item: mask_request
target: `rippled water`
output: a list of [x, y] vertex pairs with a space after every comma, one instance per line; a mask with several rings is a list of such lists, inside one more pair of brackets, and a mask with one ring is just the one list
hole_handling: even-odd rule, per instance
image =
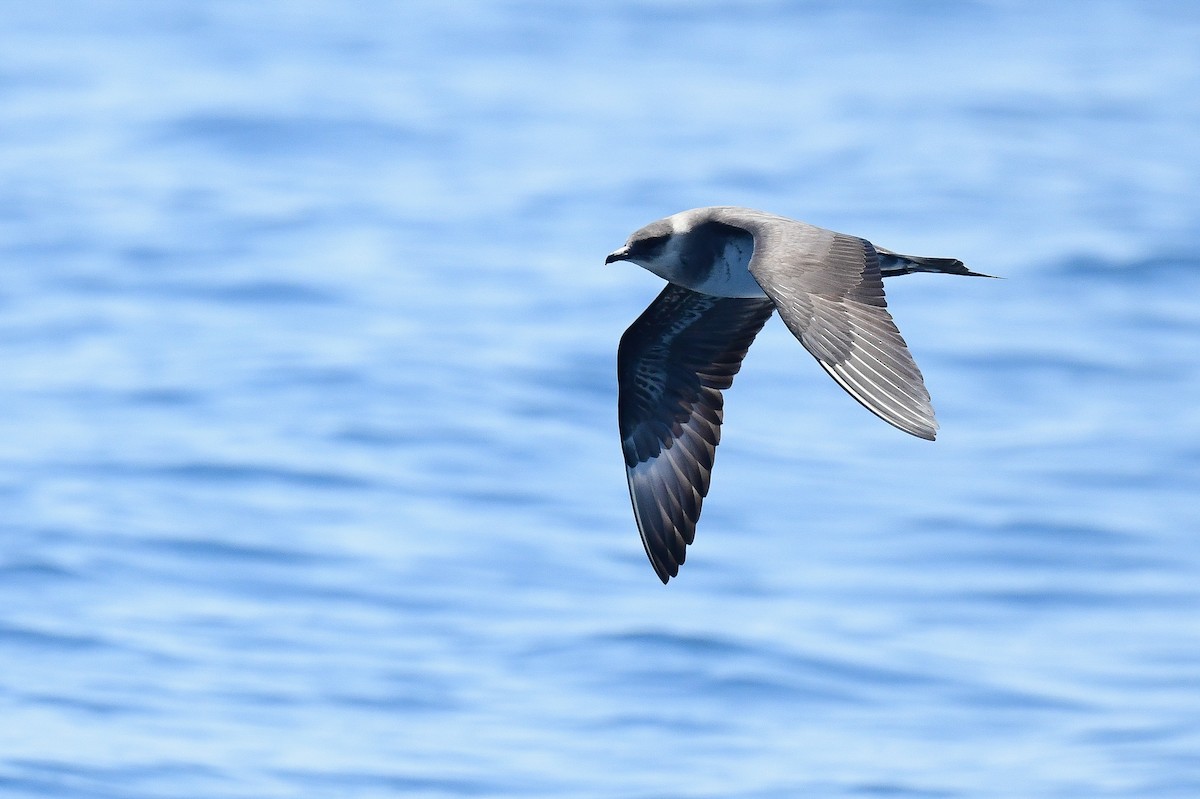
[[[1186, 3], [463, 3], [78, 3], [13, 5], [0, 28], [0, 794], [42, 797], [487, 796], [624, 797], [1193, 797], [1200, 794], [1200, 370], [1200, 149], [1200, 14]], [[712, 494], [682, 577], [664, 589], [646, 562], [631, 518], [615, 424], [615, 341], [659, 289], [651, 274], [601, 262], [636, 226], [683, 208], [717, 203], [752, 205], [867, 237], [897, 251], [957, 256], [1002, 282], [917, 275], [888, 283], [889, 301], [929, 383], [943, 428], [936, 445], [902, 436], [845, 398], [776, 321], [762, 334], [732, 392]]]

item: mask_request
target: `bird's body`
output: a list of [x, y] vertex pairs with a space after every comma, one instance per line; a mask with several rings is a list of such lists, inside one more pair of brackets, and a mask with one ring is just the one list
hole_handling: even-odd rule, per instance
[[933, 439], [938, 428], [922, 377], [886, 308], [881, 278], [921, 271], [977, 276], [956, 259], [904, 256], [876, 247], [866, 240], [759, 211], [732, 206], [688, 210], [647, 225], [632, 235], [626, 245], [608, 256], [605, 263], [629, 260], [668, 280], [668, 286], [623, 335], [618, 352], [619, 422], [634, 513], [649, 559], [663, 582], [676, 575], [690, 544], [708, 487], [722, 419], [722, 389], [729, 388], [754, 337], [774, 311], [827, 372], [859, 402], [886, 421], [918, 437]]

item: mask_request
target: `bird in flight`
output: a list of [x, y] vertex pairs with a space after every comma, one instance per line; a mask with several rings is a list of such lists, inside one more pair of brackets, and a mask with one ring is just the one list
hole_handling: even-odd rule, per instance
[[634, 514], [647, 556], [663, 583], [676, 576], [694, 536], [703, 500], [707, 494], [723, 415], [722, 390], [730, 387], [752, 342], [771, 314], [777, 310], [788, 328], [832, 378], [855, 399], [885, 421], [919, 438], [934, 440], [937, 428], [934, 412], [920, 372], [886, 307], [882, 278], [919, 272], [988, 277], [967, 269], [959, 259], [900, 255], [861, 239], [772, 214], [739, 207], [709, 207], [685, 211], [647, 225], [632, 234], [625, 245], [606, 257], [605, 264], [628, 260], [667, 280], [667, 286], [621, 337], [618, 352], [618, 420]]

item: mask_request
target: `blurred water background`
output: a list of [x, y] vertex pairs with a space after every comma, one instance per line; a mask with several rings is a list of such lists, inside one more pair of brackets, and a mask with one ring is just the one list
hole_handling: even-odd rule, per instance
[[[0, 50], [0, 795], [40, 797], [1159, 797], [1200, 796], [1200, 309], [1200, 5], [1183, 2], [500, 2], [58, 2], [5, 4]], [[761, 336], [731, 394], [712, 493], [682, 577], [664, 589], [647, 564], [631, 518], [615, 424], [616, 340], [659, 290], [659, 280], [633, 266], [601, 263], [637, 226], [679, 210], [712, 203], [755, 206], [862, 236], [900, 252], [959, 257], [1003, 282], [920, 275], [888, 282], [890, 305], [926, 376], [943, 429], [932, 446], [879, 423], [830, 382], [775, 319]]]

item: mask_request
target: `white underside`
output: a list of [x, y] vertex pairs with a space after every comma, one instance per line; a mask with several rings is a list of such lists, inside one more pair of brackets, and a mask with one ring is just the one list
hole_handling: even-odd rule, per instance
[[735, 242], [731, 241], [726, 246], [722, 257], [716, 261], [708, 278], [695, 286], [688, 286], [693, 290], [715, 296], [749, 298], [763, 298], [767, 295], [748, 270], [752, 252], [750, 248], [743, 249]]

